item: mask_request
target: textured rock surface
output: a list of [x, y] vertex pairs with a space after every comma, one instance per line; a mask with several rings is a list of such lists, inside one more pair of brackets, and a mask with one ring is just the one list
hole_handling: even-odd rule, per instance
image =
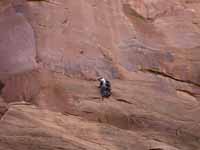
[[[0, 89], [0, 149], [5, 150], [47, 149], [100, 150], [124, 150], [128, 149], [145, 150], [200, 150], [199, 118], [200, 86], [200, 1], [194, 0], [75, 0], [1, 0], [0, 7], [0, 82], [3, 86]], [[113, 96], [105, 101], [100, 101], [97, 82], [93, 81], [98, 76], [104, 76], [112, 80], [113, 88]]]
[[199, 12], [195, 9], [193, 5], [199, 5], [199, 2], [169, 1], [162, 0], [152, 1], [119, 1], [121, 0], [113, 1], [86, 1], [82, 0], [76, 1], [67, 1], [62, 0], [58, 1], [30, 2], [26, 4], [18, 2], [13, 3], [16, 11], [24, 14], [29, 20], [32, 25], [36, 35], [37, 51], [37, 59], [46, 67], [55, 71], [63, 72], [69, 75], [84, 76], [87, 78], [93, 78], [98, 75], [102, 75], [115, 78], [121, 76], [120, 65], [130, 72], [143, 69], [148, 70], [155, 70], [181, 80], [199, 83], [199, 45], [200, 41]]
[[[144, 144], [143, 142], [144, 138], [138, 136], [134, 133], [129, 132], [121, 130], [112, 126], [89, 122], [83, 119], [77, 117], [69, 116], [65, 116], [59, 113], [53, 113], [48, 111], [42, 110], [44, 111], [39, 110], [35, 107], [31, 106], [12, 106], [5, 116], [1, 121], [1, 129], [1, 139], [0, 143], [1, 149], [13, 149], [17, 150], [28, 149], [40, 149], [57, 150], [61, 149], [66, 150], [70, 149], [79, 150], [86, 149], [91, 150], [114, 149], [132, 149], [133, 147], [137, 149], [147, 149], [148, 143]], [[19, 138], [13, 138], [13, 134]], [[9, 126], [12, 129], [7, 130]], [[14, 128], [11, 124], [15, 124]], [[151, 143], [149, 140], [149, 145]]]
[[[6, 72], [9, 68], [6, 62], [11, 60], [11, 70], [17, 69], [16, 64], [23, 68], [16, 70], [31, 68], [35, 65], [33, 58], [44, 67], [59, 72], [69, 75], [93, 79], [100, 74], [111, 78], [115, 78], [123, 76], [122, 67], [129, 72], [133, 72], [143, 70], [153, 70], [156, 72], [163, 73], [174, 78], [199, 84], [199, 76], [200, 72], [199, 63], [199, 51], [200, 35], [198, 1], [184, 1], [180, 0], [172, 1], [158, 0], [154, 1], [142, 0], [119, 0], [115, 1], [111, 0], [105, 1], [86, 1], [82, 0], [76, 1], [67, 1], [63, 0], [57, 1], [33, 1], [17, 0], [12, 2], [12, 8], [8, 3], [1, 14], [6, 15], [2, 21], [2, 27], [5, 23], [10, 25], [0, 29], [6, 32], [0, 36], [4, 38], [2, 44], [4, 50], [7, 42], [11, 43], [9, 49], [18, 48], [15, 52], [17, 56], [14, 60], [9, 53], [9, 51], [4, 52], [1, 58], [11, 57], [7, 61], [3, 61], [1, 72]], [[12, 39], [8, 37], [12, 30]], [[35, 40], [33, 37], [33, 30], [35, 33]], [[13, 21], [11, 26], [9, 20]], [[22, 58], [21, 52], [23, 54], [25, 58]], [[27, 49], [25, 53], [22, 49]], [[33, 29], [29, 25], [31, 24]]]
[[[4, 88], [3, 96], [9, 104], [8, 110], [1, 119], [0, 124], [1, 128], [0, 141], [0, 149], [26, 149], [29, 147], [43, 149], [120, 149], [120, 150], [129, 149], [148, 150], [152, 148], [160, 148], [166, 150], [198, 150], [200, 146], [199, 137], [199, 102], [196, 97], [182, 90], [176, 91], [175, 88], [178, 84], [166, 84], [167, 87], [163, 87], [157, 80], [133, 80], [129, 81], [117, 80], [112, 80], [113, 86], [113, 96], [105, 101], [101, 101], [97, 87], [98, 83], [94, 81], [89, 81], [69, 78], [59, 73], [41, 72], [38, 71], [34, 72], [26, 73], [26, 80], [30, 80], [37, 79], [36, 85], [31, 91], [35, 91], [39, 90], [41, 92], [30, 95], [30, 91], [25, 89], [23, 93], [19, 92], [16, 96], [15, 91], [18, 87], [13, 84], [11, 91], [9, 86]], [[15, 81], [16, 85], [20, 83], [22, 87], [26, 87], [26, 82], [23, 82], [25, 75], [23, 74], [7, 80], [4, 82], [10, 84]], [[178, 86], [190, 89], [192, 86], [183, 84]], [[6, 96], [6, 91], [11, 92], [7, 95], [12, 95], [12, 97]]]
[[30, 70], [36, 67], [35, 57], [36, 55], [36, 49], [35, 40], [32, 28], [23, 15], [16, 13], [14, 9], [11, 7], [9, 3], [2, 3], [5, 1], [1, 2], [3, 6], [0, 5], [0, 7], [5, 10], [0, 13], [1, 20], [0, 18], [0, 52], [1, 52], [0, 59], [0, 73], [4, 75], [5, 74], [22, 72], [23, 71]]

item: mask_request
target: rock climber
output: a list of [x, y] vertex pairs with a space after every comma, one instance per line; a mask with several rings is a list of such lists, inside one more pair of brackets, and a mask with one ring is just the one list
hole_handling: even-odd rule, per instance
[[111, 92], [111, 85], [110, 81], [109, 81], [104, 78], [101, 77], [97, 79], [100, 83], [99, 87], [97, 88], [100, 88], [100, 93], [102, 97], [102, 101], [105, 97], [106, 98], [110, 97], [112, 93]]

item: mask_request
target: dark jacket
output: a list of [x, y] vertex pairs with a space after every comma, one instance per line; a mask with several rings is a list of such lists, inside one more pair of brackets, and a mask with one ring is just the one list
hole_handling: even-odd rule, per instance
[[111, 85], [109, 81], [107, 79], [105, 83], [101, 81], [100, 82], [100, 87], [99, 85], [100, 91], [100, 93], [102, 97], [107, 97], [111, 96], [112, 92], [111, 94]]

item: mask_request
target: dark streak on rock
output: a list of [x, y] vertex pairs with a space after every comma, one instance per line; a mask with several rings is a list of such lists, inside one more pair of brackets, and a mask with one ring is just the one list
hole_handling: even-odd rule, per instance
[[52, 2], [49, 0], [28, 0], [26, 1], [35, 2], [44, 2], [55, 5], [59, 5], [59, 4]]
[[66, 112], [66, 111], [62, 114], [69, 116], [69, 115], [74, 116], [78, 116], [80, 115], [69, 112]]
[[8, 109], [9, 108], [5, 105], [6, 106], [0, 106], [0, 120], [1, 120], [3, 116], [7, 113]]
[[91, 97], [93, 99], [101, 99], [101, 97], [93, 97], [95, 96]]
[[5, 85], [1, 80], [0, 83], [0, 96], [2, 93], [2, 91], [5, 86]]
[[143, 16], [138, 13], [133, 9], [131, 8], [130, 4], [123, 4], [123, 10], [125, 14], [128, 18], [133, 18], [133, 17], [139, 21], [145, 22], [150, 21], [148, 20]]
[[124, 99], [115, 99], [118, 101], [123, 102], [129, 104], [134, 104]]
[[195, 98], [196, 96], [196, 94], [191, 92], [192, 91], [189, 91], [181, 89], [176, 89], [176, 91], [184, 92], [185, 93]]
[[146, 72], [157, 75], [167, 78], [169, 78], [176, 81], [189, 84], [199, 87], [200, 87], [200, 84], [187, 80], [184, 80], [178, 79], [166, 73], [162, 72], [158, 70], [156, 70], [149, 68], [145, 68], [147, 69], [140, 69], [140, 71], [145, 72]]
[[42, 24], [37, 24], [40, 26], [46, 28], [44, 27], [48, 27], [46, 25]]
[[87, 114], [92, 114], [94, 112], [88, 111], [81, 111]]
[[61, 23], [63, 24], [67, 24], [68, 23], [68, 19], [66, 19]]

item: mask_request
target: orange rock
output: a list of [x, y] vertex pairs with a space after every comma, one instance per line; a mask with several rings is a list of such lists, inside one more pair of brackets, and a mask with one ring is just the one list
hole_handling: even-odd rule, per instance
[[[200, 12], [199, 8], [200, 4], [198, 0], [97, 0], [55, 0], [37, 1], [15, 0], [2, 0], [0, 4], [0, 79], [5, 85], [1, 92], [0, 99], [0, 149], [7, 150], [13, 149], [17, 150], [34, 149], [73, 149], [100, 150], [104, 149], [121, 150], [129, 149], [146, 150], [198, 150], [200, 146], [199, 122], [200, 80]], [[113, 95], [108, 99], [101, 101], [97, 82], [95, 80], [99, 75], [109, 79], [112, 83]]]

